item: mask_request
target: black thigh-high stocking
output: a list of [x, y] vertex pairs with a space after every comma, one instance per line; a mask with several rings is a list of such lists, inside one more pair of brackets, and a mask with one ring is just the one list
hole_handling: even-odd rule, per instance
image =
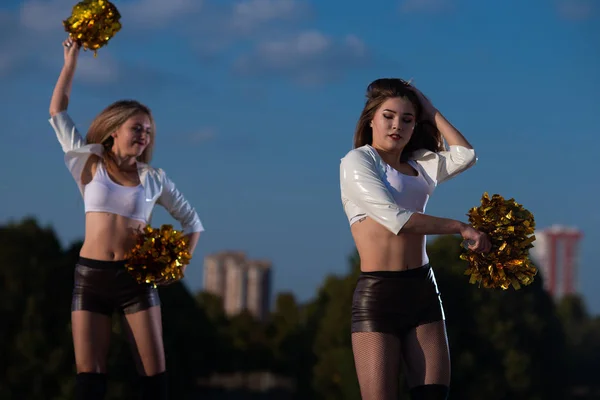
[[140, 377], [140, 400], [168, 400], [168, 394], [167, 373], [163, 372], [152, 376], [146, 376]]
[[438, 321], [419, 326], [402, 336], [402, 358], [411, 395], [411, 399], [418, 400], [445, 400], [448, 396], [450, 381], [450, 360], [449, 349], [444, 321]]
[[106, 374], [100, 373], [84, 373], [86, 372], [76, 374], [75, 387], [75, 400], [103, 400], [105, 397], [107, 389], [107, 379]]
[[439, 384], [429, 384], [413, 387], [410, 391], [410, 396], [411, 400], [446, 400], [448, 397], [449, 387], [445, 385]]
[[361, 396], [363, 400], [398, 400], [400, 357], [401, 357], [400, 346], [400, 340], [396, 335], [376, 332], [356, 332], [352, 334], [352, 345], [357, 375], [360, 387]]

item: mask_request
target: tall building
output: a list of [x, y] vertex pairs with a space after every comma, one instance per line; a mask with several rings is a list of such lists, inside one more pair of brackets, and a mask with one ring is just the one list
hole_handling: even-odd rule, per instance
[[224, 309], [227, 315], [233, 315], [238, 313], [247, 308], [247, 289], [247, 277], [245, 260], [237, 262], [231, 258], [228, 263], [225, 263], [225, 290], [223, 300]]
[[247, 265], [247, 292], [246, 296], [247, 302], [246, 306], [248, 310], [260, 320], [265, 320], [268, 314], [270, 300], [271, 278], [271, 263], [268, 261], [250, 261]]
[[248, 260], [243, 252], [235, 252], [227, 251], [206, 256], [204, 266], [204, 290], [222, 298], [224, 309], [227, 315], [235, 315], [246, 309], [258, 319], [264, 320], [269, 313], [271, 284], [271, 265], [270, 261]]
[[234, 265], [238, 263], [243, 263], [245, 259], [245, 254], [241, 252], [223, 252], [221, 253], [216, 253], [205, 257], [203, 282], [204, 290], [217, 296], [223, 297], [225, 291], [227, 265]]
[[544, 285], [546, 290], [550, 293], [552, 297], [558, 298], [568, 294], [572, 294], [578, 292], [577, 276], [579, 261], [579, 243], [584, 234], [578, 229], [558, 225], [554, 225], [546, 229], [535, 232], [536, 240], [533, 247], [530, 252], [532, 260], [539, 269], [544, 279]]

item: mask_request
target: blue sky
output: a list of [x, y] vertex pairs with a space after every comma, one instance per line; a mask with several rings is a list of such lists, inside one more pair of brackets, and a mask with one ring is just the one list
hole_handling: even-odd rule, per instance
[[[273, 260], [275, 291], [292, 290], [302, 301], [311, 298], [328, 273], [344, 273], [353, 244], [339, 198], [339, 160], [351, 147], [353, 130], [364, 100], [364, 90], [371, 80], [385, 76], [409, 77], [467, 137], [478, 150], [479, 163], [463, 175], [439, 187], [428, 205], [429, 214], [465, 220], [465, 212], [478, 202], [484, 191], [515, 198], [534, 213], [539, 228], [559, 223], [583, 229], [578, 283], [592, 312], [600, 314], [600, 292], [594, 291], [600, 278], [599, 209], [598, 150], [600, 146], [599, 98], [600, 82], [600, 3], [592, 0], [545, 0], [486, 2], [471, 0], [383, 0], [366, 3], [355, 1], [246, 0], [230, 1], [204, 0], [115, 0], [122, 15], [123, 28], [95, 59], [89, 51], [82, 55], [69, 111], [83, 133], [99, 110], [119, 98], [135, 98], [151, 106], [159, 129], [154, 165], [163, 167], [197, 209], [207, 229], [185, 281], [192, 290], [201, 287], [203, 257], [213, 251], [243, 249], [251, 257]], [[2, 123], [0, 157], [1, 222], [33, 214], [44, 224], [52, 224], [65, 244], [84, 236], [83, 202], [63, 162], [63, 155], [48, 121], [48, 102], [62, 63], [63, 21], [76, 1], [54, 0], [4, 0], [0, 9], [0, 119]], [[153, 224], [171, 222], [166, 213], [157, 207]]]

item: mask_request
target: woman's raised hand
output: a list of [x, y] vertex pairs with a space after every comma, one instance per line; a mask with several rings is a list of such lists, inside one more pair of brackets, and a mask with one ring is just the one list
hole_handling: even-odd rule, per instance
[[63, 42], [64, 52], [64, 58], [65, 66], [76, 66], [77, 61], [81, 46], [80, 42], [74, 41], [70, 36]]

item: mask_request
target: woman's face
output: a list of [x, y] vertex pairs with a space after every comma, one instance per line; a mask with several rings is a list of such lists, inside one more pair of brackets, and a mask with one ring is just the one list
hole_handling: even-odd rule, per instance
[[140, 113], [131, 117], [112, 134], [114, 140], [113, 151], [117, 154], [124, 156], [135, 157], [139, 157], [150, 144], [152, 129], [151, 121], [148, 115], [144, 113]]
[[416, 114], [414, 106], [408, 99], [399, 97], [394, 97], [386, 100], [382, 104], [376, 111], [371, 123], [373, 134], [373, 141], [372, 146], [378, 149], [388, 152], [400, 152], [407, 144], [411, 138], [415, 127], [416, 119]]

